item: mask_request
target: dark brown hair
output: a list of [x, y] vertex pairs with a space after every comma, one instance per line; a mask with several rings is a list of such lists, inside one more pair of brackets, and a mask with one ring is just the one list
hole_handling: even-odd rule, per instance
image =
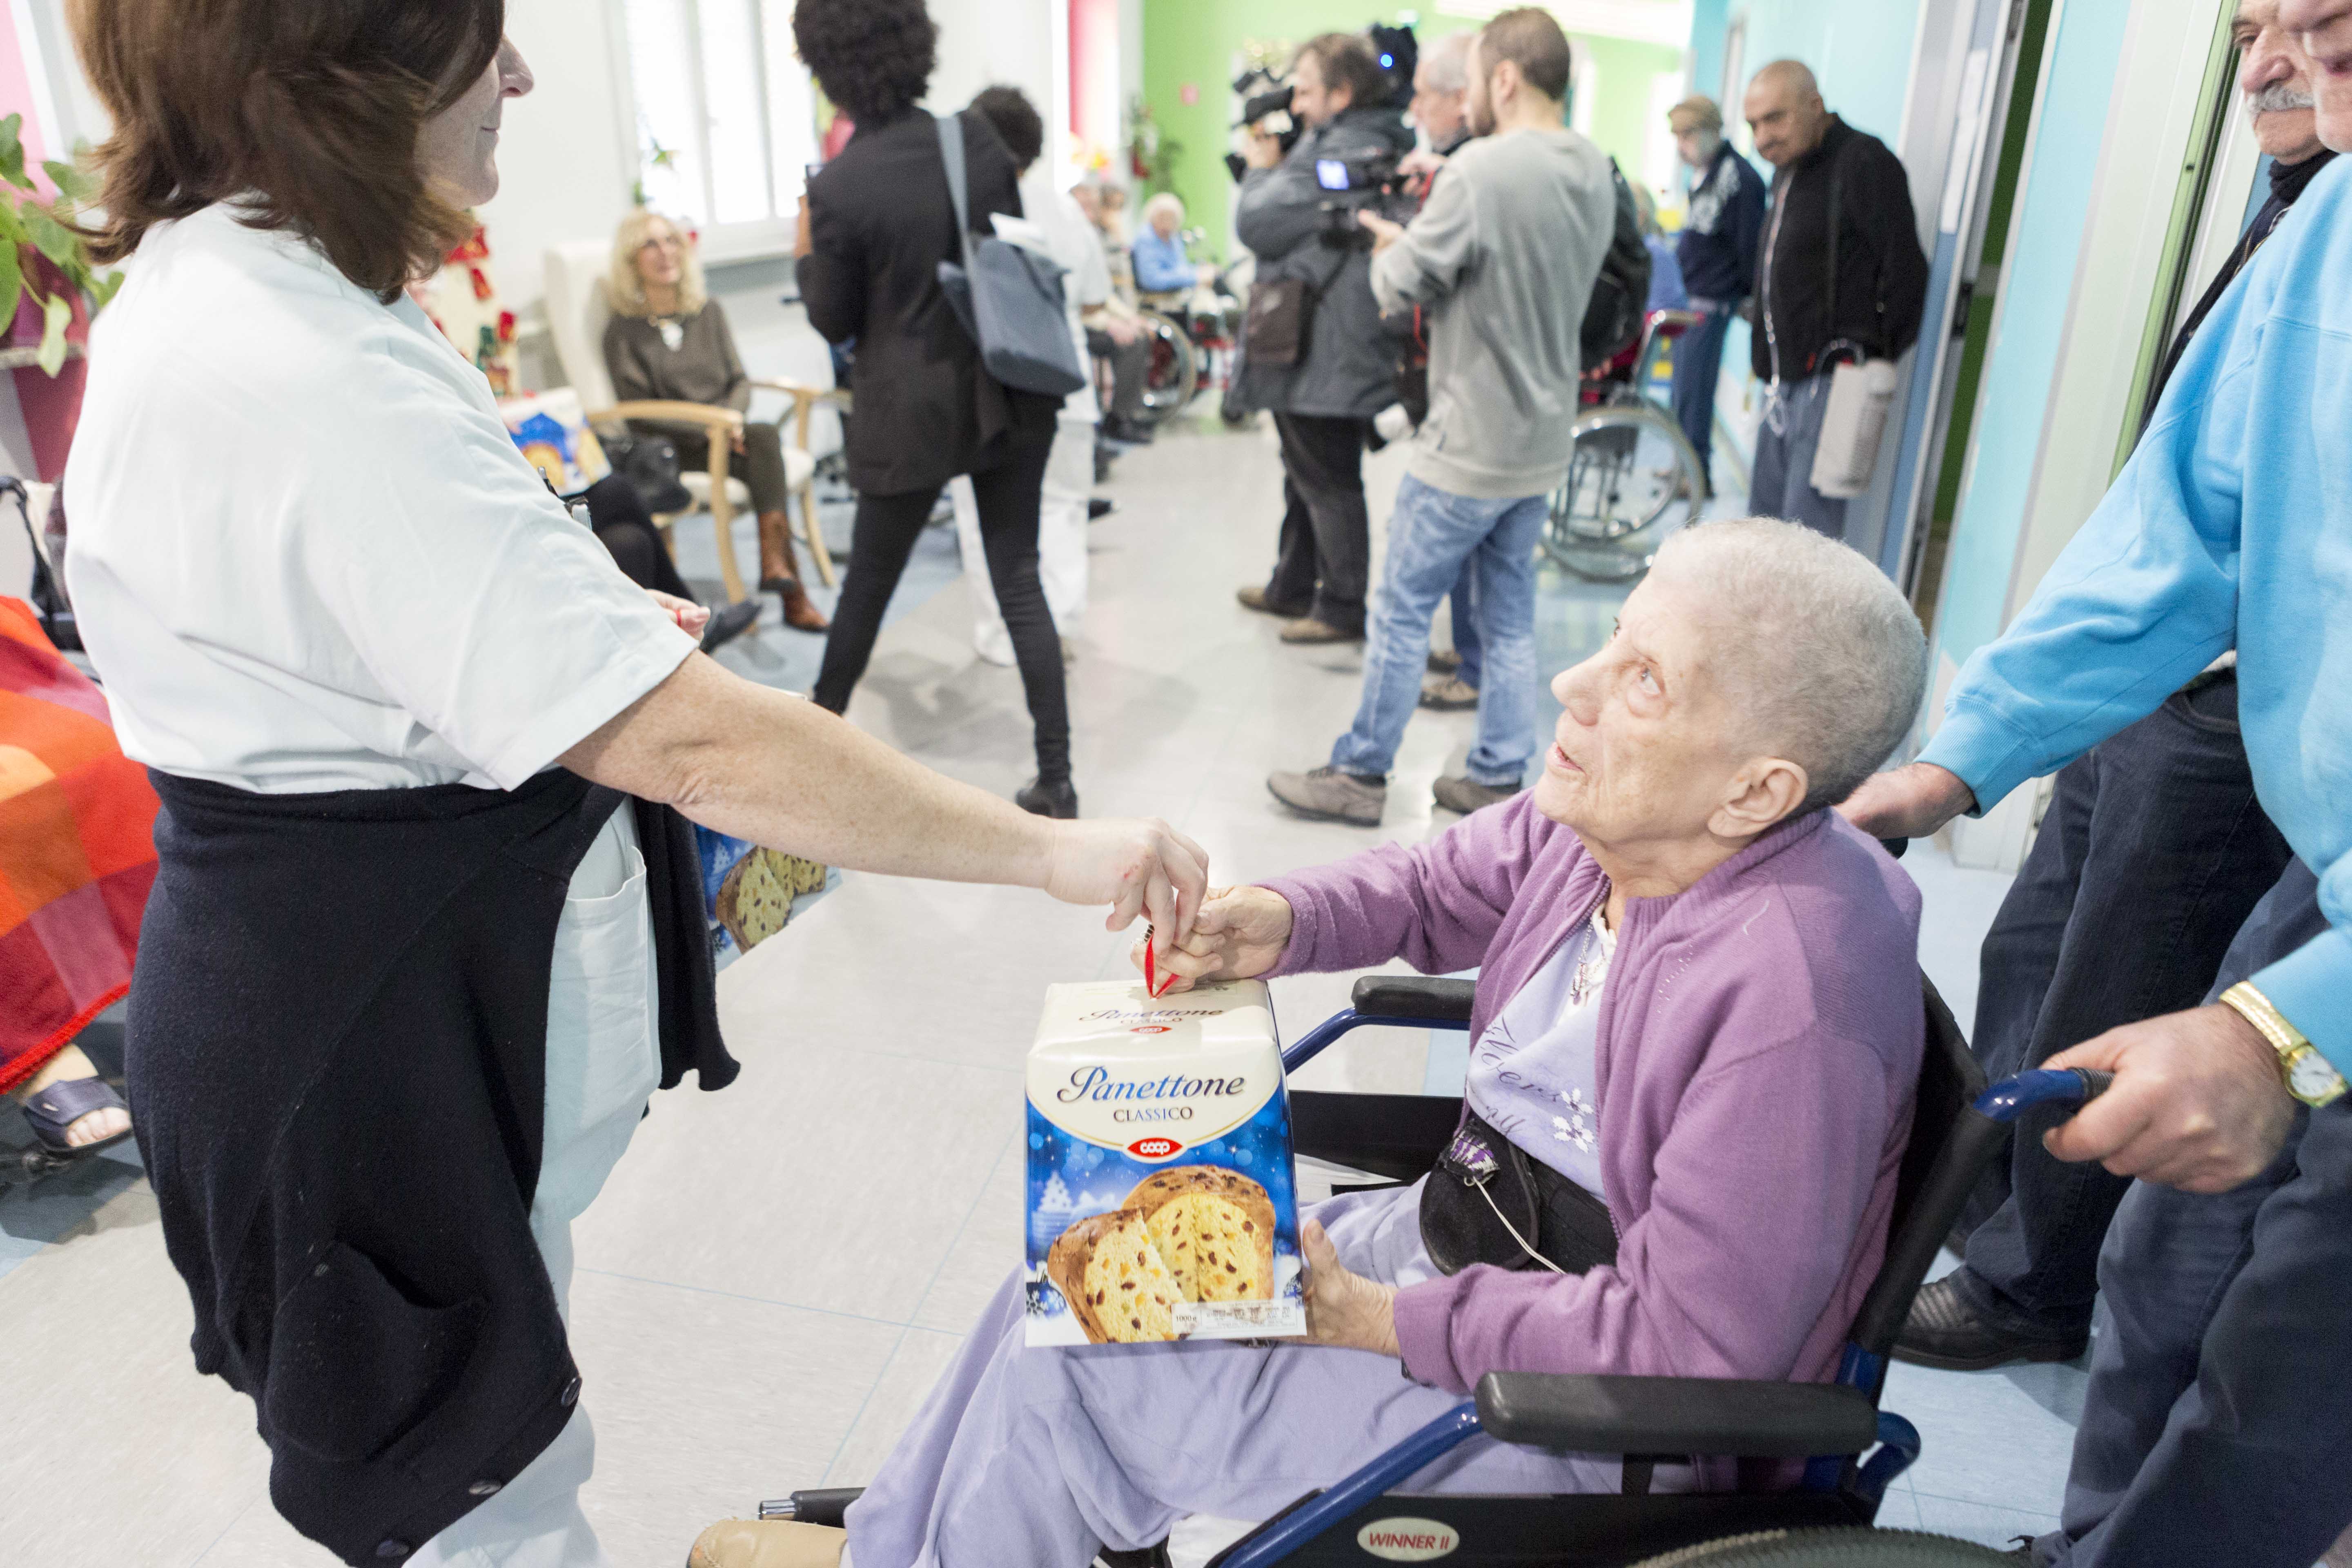
[[1573, 69], [1570, 42], [1555, 18], [1548, 12], [1530, 5], [1500, 13], [1480, 33], [1479, 64], [1490, 78], [1496, 63], [1507, 59], [1515, 63], [1526, 83], [1551, 100], [1565, 100]]
[[287, 229], [314, 243], [350, 280], [387, 299], [472, 233], [472, 220], [429, 191], [415, 160], [420, 127], [474, 85], [496, 58], [503, 32], [505, 0], [73, 0], [72, 25], [84, 70], [115, 126], [97, 153], [104, 222], [89, 234], [93, 255], [109, 263], [131, 255], [150, 227], [246, 192], [258, 195], [251, 226]]
[[1388, 89], [1388, 82], [1365, 39], [1355, 35], [1334, 32], [1317, 36], [1300, 47], [1294, 59], [1314, 57], [1326, 89], [1345, 85], [1350, 90], [1350, 108], [1372, 107]]

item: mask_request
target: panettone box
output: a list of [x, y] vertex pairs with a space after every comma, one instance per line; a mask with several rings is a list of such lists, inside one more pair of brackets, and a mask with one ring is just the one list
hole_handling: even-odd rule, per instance
[[1139, 982], [1052, 985], [1027, 1066], [1028, 1173], [1026, 1191], [1028, 1344], [1063, 1345], [1297, 1336], [1306, 1333], [1289, 1112], [1269, 994], [1261, 981], [1216, 984], [1154, 1000]]

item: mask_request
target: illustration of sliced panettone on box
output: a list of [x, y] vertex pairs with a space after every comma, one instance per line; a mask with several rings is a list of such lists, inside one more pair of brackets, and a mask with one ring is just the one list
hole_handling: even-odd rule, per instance
[[824, 888], [827, 869], [813, 861], [764, 847], [753, 847], [726, 872], [713, 901], [714, 914], [740, 951], [745, 952], [781, 931], [789, 921], [794, 898]]
[[1151, 1236], [1143, 1215], [1136, 1209], [1121, 1208], [1077, 1221], [1055, 1240], [1047, 1259], [1047, 1275], [1063, 1295], [1091, 1344], [1167, 1342], [1178, 1337], [1173, 1312], [1181, 1294]]
[[1137, 1185], [1121, 1204], [1142, 1214], [1154, 1244], [1188, 1302], [1271, 1300], [1274, 1289], [1274, 1209], [1265, 1186], [1224, 1167], [1192, 1165], [1160, 1171]]

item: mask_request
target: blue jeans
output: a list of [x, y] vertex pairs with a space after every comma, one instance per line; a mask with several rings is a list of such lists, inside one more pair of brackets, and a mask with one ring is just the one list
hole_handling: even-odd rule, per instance
[[1358, 777], [1385, 778], [1418, 700], [1435, 608], [1456, 582], [1466, 562], [1473, 565], [1482, 658], [1477, 742], [1468, 756], [1468, 776], [1481, 784], [1517, 786], [1535, 750], [1534, 552], [1546, 515], [1545, 497], [1479, 500], [1445, 492], [1408, 474], [1401, 483], [1390, 526], [1384, 580], [1370, 624], [1363, 692], [1353, 727], [1332, 749], [1331, 765]]
[[1809, 378], [1781, 384], [1777, 410], [1769, 404], [1757, 435], [1748, 509], [1751, 515], [1791, 520], [1842, 542], [1844, 536], [1846, 500], [1822, 496], [1810, 482], [1832, 384], [1832, 372], [1825, 371]]
[[1689, 307], [1701, 317], [1674, 345], [1671, 400], [1674, 415], [1698, 458], [1702, 475], [1711, 475], [1711, 438], [1723, 344], [1736, 302], [1692, 300]]
[[[2100, 1261], [2100, 1324], [2059, 1530], [2035, 1542], [2042, 1563], [2074, 1568], [2307, 1568], [2352, 1521], [2352, 1314], [2345, 1310], [2345, 1281], [2352, 1279], [2352, 1100], [2297, 1115], [2297, 1128], [2268, 1172], [2231, 1192], [2204, 1196], [2135, 1183], [2115, 1217]], [[2227, 955], [2211, 995], [2326, 931], [2312, 873], [2297, 859], [2256, 909]]]
[[[2007, 1077], [2114, 1027], [2198, 1005], [2247, 918], [2284, 871], [2291, 852], [2257, 802], [2237, 721], [2237, 684], [2233, 671], [2180, 694], [2063, 769], [2036, 842], [1985, 940], [1972, 1047], [1990, 1079]], [[1990, 1212], [1972, 1231], [1953, 1286], [1995, 1322], [2044, 1332], [2080, 1333], [2090, 1324], [2101, 1241], [2130, 1183], [2094, 1163], [2063, 1163], [2042, 1147], [2040, 1135], [2055, 1116], [2021, 1122], [2008, 1162], [1980, 1187], [1973, 1204]]]
[[1483, 646], [1477, 624], [1475, 560], [1466, 560], [1450, 595], [1454, 647], [1461, 659], [1456, 677], [1474, 689], [1482, 688]]

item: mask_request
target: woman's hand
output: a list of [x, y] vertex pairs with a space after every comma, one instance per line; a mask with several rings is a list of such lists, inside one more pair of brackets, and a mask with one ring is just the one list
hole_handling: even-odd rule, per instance
[[669, 614], [680, 629], [699, 638], [712, 614], [706, 606], [648, 587], [645, 592], [660, 607]]
[[[1211, 889], [1190, 930], [1172, 948], [1154, 954], [1157, 973], [1172, 977], [1162, 995], [1188, 991], [1198, 982], [1254, 977], [1273, 967], [1286, 949], [1295, 922], [1292, 908], [1277, 892], [1260, 887]], [[1139, 972], [1143, 968], [1143, 943], [1139, 940], [1129, 954]]]
[[1105, 929], [1121, 931], [1141, 914], [1152, 923], [1154, 943], [1165, 952], [1190, 934], [1205, 901], [1207, 855], [1197, 844], [1158, 820], [1079, 820], [1055, 823], [1043, 887], [1052, 897], [1070, 903], [1113, 905]]
[[1349, 1271], [1337, 1258], [1336, 1249], [1319, 1221], [1310, 1219], [1302, 1226], [1301, 1242], [1306, 1263], [1305, 1292], [1308, 1314], [1309, 1342], [1367, 1351], [1402, 1360], [1394, 1325], [1394, 1289]]

